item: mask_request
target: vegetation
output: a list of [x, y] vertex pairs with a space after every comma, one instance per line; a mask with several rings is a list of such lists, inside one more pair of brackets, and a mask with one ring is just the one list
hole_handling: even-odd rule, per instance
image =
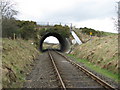
[[3, 46], [2, 63], [2, 83], [4, 84], [2, 84], [4, 88], [22, 88], [22, 86], [25, 81], [26, 76], [29, 74], [32, 69], [32, 67], [35, 63], [36, 56], [39, 55], [39, 51], [35, 48], [35, 46], [30, 43], [34, 42], [30, 40], [23, 40], [19, 39], [13, 40], [4, 38], [3, 41]]
[[12, 38], [13, 37], [13, 33], [14, 33], [18, 32], [16, 31], [17, 29], [14, 16], [17, 15], [18, 12], [14, 9], [14, 4], [12, 2], [5, 0], [1, 0], [0, 3], [1, 12], [2, 16], [2, 36], [5, 37], [9, 38], [10, 36]]
[[0, 2], [0, 6], [2, 13], [2, 37], [5, 38], [10, 38], [12, 39], [21, 38], [25, 40], [33, 39], [37, 45], [38, 45], [38, 44], [40, 37], [49, 32], [53, 32], [58, 33], [64, 37], [69, 37], [70, 33], [69, 31], [69, 27], [67, 26], [57, 25], [53, 26], [49, 26], [49, 29], [47, 25], [43, 27], [45, 27], [47, 28], [42, 28], [42, 26], [38, 25], [37, 24], [36, 22], [32, 21], [24, 21], [16, 20], [15, 17], [17, 15], [18, 11], [14, 9], [15, 4], [12, 2], [5, 0], [1, 0]]
[[111, 35], [113, 36], [109, 36], [98, 38], [99, 37], [94, 38], [90, 38], [92, 39], [86, 43], [83, 44], [79, 46], [79, 45], [74, 48], [74, 46], [72, 52], [70, 53], [75, 55], [79, 58], [88, 60], [93, 63], [97, 65], [102, 68], [105, 68], [115, 73], [118, 73], [118, 67], [119, 69], [118, 65], [119, 67], [118, 62], [118, 35], [113, 35], [115, 36]]
[[2, 14], [2, 37], [5, 38], [13, 38], [11, 39], [17, 38], [28, 39], [26, 40], [33, 38], [31, 39], [35, 39], [37, 35], [36, 34], [36, 29], [37, 25], [36, 22], [30, 21], [24, 21], [16, 20], [15, 17], [17, 15], [18, 11], [16, 11], [14, 7], [15, 5], [14, 3], [6, 0], [1, 0], [0, 2], [0, 6]]
[[[77, 58], [81, 62], [86, 63], [86, 65], [92, 69], [97, 71], [98, 72], [116, 80], [119, 78], [119, 82], [120, 81], [119, 72], [119, 65], [118, 61], [119, 63], [118, 54], [119, 56], [118, 47], [118, 34], [107, 33], [103, 32], [107, 35], [103, 37], [95, 37], [97, 36], [90, 37], [90, 35], [86, 35], [82, 33], [81, 32], [80, 36], [84, 37], [83, 40], [90, 38], [87, 42], [82, 44], [83, 45], [77, 45], [72, 47], [72, 49], [71, 54]], [[76, 29], [76, 34], [77, 32], [78, 36], [80, 32], [79, 32], [78, 33]], [[79, 29], [78, 32], [79, 31], [80, 31]]]
[[[70, 36], [69, 27], [67, 26], [58, 25], [50, 26], [49, 27], [45, 26], [47, 28], [42, 28], [41, 26], [37, 25], [37, 23], [33, 21], [23, 21], [17, 20], [15, 19], [15, 15], [17, 15], [18, 11], [15, 10], [14, 6], [15, 5], [10, 2], [5, 0], [1, 0], [0, 2], [0, 6], [2, 13], [2, 27], [3, 47], [3, 53], [2, 57], [3, 67], [3, 87], [11, 88], [12, 87], [21, 87], [24, 81], [27, 74], [31, 69], [31, 66], [33, 66], [33, 60], [35, 60], [35, 55], [38, 54], [39, 54], [34, 45], [32, 45], [30, 40], [32, 40], [36, 42], [37, 45], [40, 38], [39, 37], [44, 35], [45, 34], [50, 32], [53, 33], [58, 33], [64, 37], [68, 38]], [[118, 68], [117, 59], [118, 52], [117, 50], [118, 45], [116, 44], [117, 40], [115, 35], [113, 38], [115, 39], [111, 39], [112, 36], [105, 40], [102, 40], [105, 38], [101, 36], [113, 35], [112, 34], [103, 32], [101, 31], [97, 31], [93, 29], [85, 27], [86, 28], [80, 28], [81, 32], [85, 34], [90, 35], [90, 32], [92, 32], [92, 36], [98, 36], [97, 39], [93, 40], [93, 38], [90, 38], [91, 41], [85, 44], [81, 45], [81, 47], [76, 46], [72, 53], [73, 54], [77, 57], [84, 59], [86, 60], [78, 60], [98, 71], [105, 72], [104, 74], [107, 72], [111, 78], [112, 75], [112, 78], [117, 78], [117, 72]], [[97, 65], [95, 66], [99, 66], [99, 69], [97, 69], [94, 65], [89, 63], [89, 61]], [[105, 71], [102, 69], [106, 69], [115, 73], [115, 75], [114, 75], [110, 72]], [[82, 36], [83, 38], [87, 38], [81, 35], [79, 36]], [[98, 38], [98, 37], [102, 37], [103, 38]], [[14, 39], [16, 40], [11, 40]]]
[[37, 28], [36, 30], [37, 25], [36, 22], [32, 21], [24, 21], [16, 20], [16, 23], [18, 28], [17, 32], [18, 30], [17, 36], [22, 38], [23, 39], [27, 39], [25, 40], [31, 39], [35, 39], [37, 36]]
[[69, 54], [67, 55], [73, 58], [75, 58], [75, 60], [77, 60], [79, 62], [83, 63], [84, 65], [92, 70], [96, 71], [96, 72], [101, 74], [116, 81], [116, 82], [120, 81], [119, 74], [120, 73], [117, 74], [113, 73], [113, 72], [106, 69], [101, 68], [98, 66], [94, 64], [87, 60], [83, 59], [76, 58], [76, 56], [71, 54]]
[[90, 28], [84, 27], [85, 28], [80, 28], [81, 32], [85, 34], [90, 35], [90, 32], [92, 32], [92, 36], [95, 36], [100, 37], [110, 35], [115, 35], [113, 33], [109, 33], [101, 31], [98, 31]]
[[[26, 76], [30, 73], [31, 70], [33, 65], [35, 64], [34, 60], [35, 60], [37, 55], [39, 55], [39, 51], [35, 48], [35, 46], [31, 44], [31, 43], [35, 42], [32, 40], [36, 39], [37, 35], [36, 26], [37, 28], [36, 22], [30, 21], [24, 21], [16, 20], [15, 17], [16, 16], [18, 12], [15, 10], [14, 5], [16, 5], [12, 2], [5, 0], [1, 0], [0, 2], [0, 6], [2, 14], [2, 35], [3, 39], [2, 40], [3, 45], [2, 58], [2, 84], [3, 88], [21, 88], [23, 84], [25, 81]], [[1, 51], [2, 49], [1, 49], [2, 47], [0, 47]], [[1, 65], [0, 67], [1, 69]]]
[[58, 25], [54, 25], [54, 26], [49, 28], [45, 28], [41, 29], [39, 33], [40, 33], [41, 37], [42, 36], [48, 32], [52, 33], [55, 32], [53, 33], [58, 33], [64, 37], [68, 38], [70, 35], [69, 27], [67, 26]]
[[8, 38], [12, 38], [13, 40], [14, 34], [14, 33], [18, 33], [17, 28], [15, 21], [15, 19], [13, 18], [9, 18], [11, 19], [4, 18], [2, 21], [2, 37], [6, 38], [4, 37]]

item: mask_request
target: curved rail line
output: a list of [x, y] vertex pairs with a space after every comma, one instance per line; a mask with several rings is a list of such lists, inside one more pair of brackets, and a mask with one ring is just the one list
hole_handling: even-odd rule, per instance
[[[63, 57], [73, 65], [77, 67], [87, 75], [96, 81], [105, 88], [111, 90], [116, 90], [116, 88], [112, 86], [103, 80], [101, 79], [97, 76], [86, 69], [73, 61], [69, 59], [69, 58], [62, 54], [56, 51], [55, 50], [56, 53]], [[51, 54], [49, 50], [48, 53], [52, 62], [54, 67], [56, 71], [61, 84], [64, 89], [65, 90], [66, 90], [66, 88], [62, 78], [57, 67], [57, 65], [56, 65], [52, 55]]]

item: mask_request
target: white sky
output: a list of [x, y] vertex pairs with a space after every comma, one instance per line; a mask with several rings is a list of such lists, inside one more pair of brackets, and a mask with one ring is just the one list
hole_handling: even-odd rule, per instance
[[48, 37], [44, 40], [44, 42], [53, 43], [59, 43], [58, 39], [56, 37], [50, 36]]

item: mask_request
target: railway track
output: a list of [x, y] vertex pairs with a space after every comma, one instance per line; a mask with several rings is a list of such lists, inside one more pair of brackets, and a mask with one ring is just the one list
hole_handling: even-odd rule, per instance
[[59, 86], [65, 90], [68, 88], [97, 88], [104, 89], [115, 90], [115, 88], [114, 87], [110, 85], [106, 82], [95, 75], [83, 67], [76, 63], [71, 60], [62, 54], [58, 52], [54, 51], [48, 51], [48, 54], [52, 63], [54, 67], [54, 69], [57, 75], [57, 79], [58, 79], [60, 85]]

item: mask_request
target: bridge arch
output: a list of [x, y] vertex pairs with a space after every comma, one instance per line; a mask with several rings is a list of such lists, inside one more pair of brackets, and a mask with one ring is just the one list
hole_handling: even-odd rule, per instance
[[50, 36], [52, 36], [58, 39], [60, 46], [60, 50], [57, 50], [63, 52], [69, 51], [68, 50], [70, 46], [69, 40], [66, 38], [57, 33], [53, 32], [48, 32], [50, 33], [47, 33], [41, 37], [39, 46], [39, 50], [42, 52], [48, 51], [46, 50], [48, 49], [43, 49], [43, 43], [46, 38]]

